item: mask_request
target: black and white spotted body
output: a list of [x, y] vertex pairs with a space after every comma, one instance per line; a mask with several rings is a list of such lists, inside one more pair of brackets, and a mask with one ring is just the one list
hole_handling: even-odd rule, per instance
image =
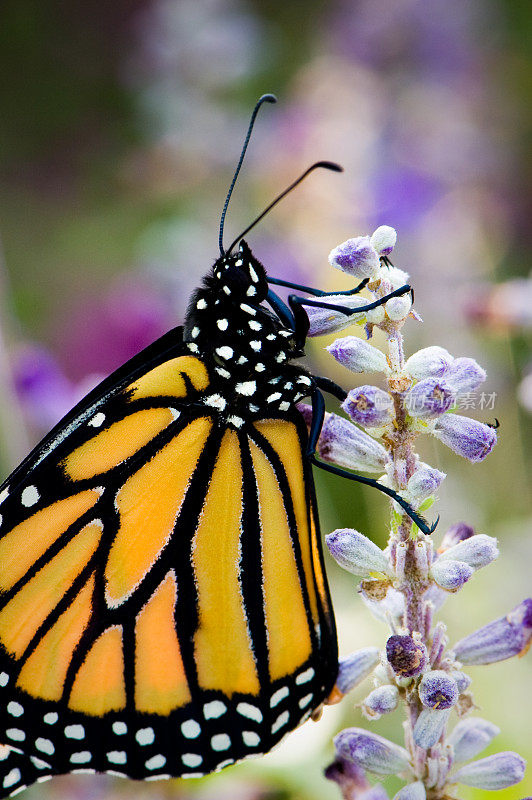
[[223, 256], [215, 262], [212, 271], [205, 277], [203, 286], [192, 297], [184, 327], [184, 339], [191, 353], [198, 355], [210, 365], [212, 382], [208, 395], [202, 398], [203, 403], [218, 410], [229, 424], [239, 427], [239, 419], [262, 418], [270, 412], [285, 412], [291, 410], [295, 403], [309, 394], [312, 379], [304, 368], [290, 362], [305, 355], [298, 346], [294, 330], [284, 326], [279, 317], [262, 305], [268, 294], [268, 284], [265, 269], [243, 241], [237, 254]]

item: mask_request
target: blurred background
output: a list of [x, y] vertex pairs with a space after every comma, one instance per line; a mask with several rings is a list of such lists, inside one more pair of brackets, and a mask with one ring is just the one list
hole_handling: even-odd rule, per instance
[[[447, 603], [442, 612], [452, 641], [509, 610], [530, 591], [531, 547], [532, 279], [529, 275], [531, 168], [532, 11], [526, 0], [134, 0], [100, 4], [90, 0], [4, 0], [0, 6], [0, 234], [2, 245], [0, 329], [0, 459], [4, 476], [88, 389], [128, 358], [182, 319], [189, 294], [216, 257], [219, 215], [254, 102], [265, 90], [277, 93], [280, 103], [263, 109], [227, 219], [226, 240], [232, 240], [270, 200], [313, 161], [326, 158], [343, 164], [345, 174], [315, 173], [249, 236], [250, 244], [271, 274], [321, 287], [346, 288], [345, 277], [327, 265], [327, 254], [339, 242], [387, 223], [399, 231], [393, 263], [410, 273], [422, 324], [410, 320], [405, 330], [407, 354], [436, 343], [457, 356], [475, 356], [488, 371], [489, 408], [478, 401], [466, 412], [483, 421], [501, 420], [500, 443], [485, 463], [473, 466], [431, 440], [420, 445], [423, 459], [449, 474], [440, 494], [440, 532], [461, 519], [500, 539], [501, 558]], [[205, 800], [331, 800], [339, 794], [320, 774], [332, 756], [331, 736], [346, 725], [367, 725], [355, 705], [369, 689], [369, 685], [292, 735], [272, 755], [200, 781], [138, 785], [112, 778], [65, 777], [27, 792], [29, 798], [201, 798]], [[482, 715], [503, 729], [488, 752], [511, 749], [532, 758], [530, 658], [472, 669], [474, 694]], [[384, 546], [388, 505], [378, 493], [317, 474], [323, 533], [340, 526], [355, 526]], [[358, 597], [352, 580], [327, 558], [338, 622], [341, 652], [384, 642], [387, 627], [373, 619]], [[350, 387], [353, 378], [325, 353], [322, 339], [308, 346], [312, 369]], [[373, 724], [372, 729], [401, 742], [399, 713]], [[523, 783], [498, 795], [508, 800], [532, 794], [532, 766]], [[462, 798], [481, 798], [481, 791], [461, 788]], [[391, 796], [401, 784], [386, 782]]]

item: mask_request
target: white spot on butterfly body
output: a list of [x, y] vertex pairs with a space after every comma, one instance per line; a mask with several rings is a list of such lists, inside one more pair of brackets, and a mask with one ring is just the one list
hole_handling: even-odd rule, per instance
[[1, 672], [0, 675], [0, 687], [4, 687], [8, 684], [9, 680], [9, 675], [5, 672]]
[[14, 768], [4, 777], [3, 784], [3, 788], [9, 788], [17, 783], [21, 780], [21, 774], [19, 768]]
[[255, 365], [255, 371], [260, 372], [262, 372], [266, 370], [265, 365], [262, 363], [260, 362]]
[[195, 326], [194, 326], [191, 331], [191, 335], [193, 338], [197, 338], [200, 332], [200, 331], [199, 327]]
[[230, 295], [231, 293], [231, 292], [230, 288], [226, 285], [225, 284], [222, 288], [225, 294]]
[[285, 352], [281, 351], [280, 351], [278, 355], [276, 356], [276, 360], [279, 364], [280, 363], [286, 360], [287, 357]]
[[42, 737], [36, 738], [35, 744], [36, 748], [42, 752], [48, 755], [53, 755], [55, 751], [55, 747], [53, 743], [48, 739]]
[[244, 356], [240, 356], [237, 362], [237, 364], [242, 365], [246, 363], [247, 363], [248, 359]]
[[15, 728], [11, 728], [6, 730], [6, 736], [14, 741], [21, 742], [25, 740], [26, 736], [25, 731]]
[[112, 723], [112, 728], [113, 732], [117, 735], [123, 735], [127, 733], [127, 724], [121, 721], [116, 721]]
[[249, 287], [246, 292], [246, 295], [250, 297], [256, 295], [256, 290], [254, 286], [249, 286]]
[[125, 751], [111, 751], [106, 754], [107, 759], [110, 763], [119, 764], [127, 764], [127, 755]]
[[274, 734], [287, 724], [289, 720], [289, 716], [290, 716], [288, 711], [283, 711], [277, 718], [273, 724], [271, 730], [272, 734]]
[[267, 340], [272, 341], [276, 339], [276, 334], [271, 333], [266, 336], [266, 338]]
[[188, 767], [197, 767], [202, 763], [203, 759], [201, 755], [192, 753], [186, 753], [181, 756], [182, 763]]
[[143, 746], [152, 744], [155, 739], [155, 734], [153, 728], [150, 727], [146, 728], [140, 729], [136, 732], [135, 737], [138, 743]]
[[46, 724], [51, 725], [55, 724], [58, 720], [58, 716], [57, 712], [49, 712], [44, 715], [43, 719]]
[[235, 388], [236, 392], [242, 395], [249, 396], [253, 395], [256, 391], [256, 381], [246, 381], [241, 383], [236, 384]]
[[245, 702], [239, 702], [236, 709], [239, 714], [247, 718], [255, 721], [259, 723], [262, 722], [263, 718], [262, 712], [257, 707]]
[[296, 677], [296, 681], [295, 681], [297, 685], [301, 685], [310, 681], [314, 677], [315, 673], [314, 668], [310, 668], [305, 671]]
[[243, 302], [240, 306], [241, 310], [245, 311], [244, 312], [254, 316], [256, 315], [256, 310], [252, 307], [244, 303]]
[[234, 415], [230, 415], [227, 419], [227, 422], [237, 428], [243, 427], [244, 423], [244, 419], [238, 416]]
[[80, 724], [75, 724], [73, 725], [66, 726], [64, 732], [66, 737], [69, 738], [79, 740], [83, 739], [85, 736], [85, 731], [84, 727]]
[[26, 486], [21, 495], [21, 500], [22, 504], [26, 507], [30, 507], [34, 505], [38, 502], [40, 498], [40, 494], [35, 485]]
[[252, 330], [259, 331], [262, 329], [262, 324], [255, 320], [248, 320], [248, 325]]
[[243, 741], [246, 746], [253, 747], [257, 746], [260, 742], [260, 736], [256, 732], [250, 731], [243, 731], [242, 736]]
[[15, 701], [10, 701], [7, 706], [7, 712], [11, 715], [15, 717], [19, 717], [24, 713], [24, 709], [22, 705]]
[[207, 303], [205, 299], [204, 298], [200, 298], [197, 302], [196, 304], [196, 308], [199, 310], [202, 310], [206, 308], [207, 307]]
[[197, 344], [192, 342], [191, 343], [187, 343], [187, 345], [188, 349], [192, 352], [198, 352], [199, 349]]
[[231, 373], [227, 370], [222, 367], [216, 367], [215, 370], [219, 375], [225, 378], [229, 378], [231, 377]]
[[226, 345], [215, 349], [216, 354], [225, 360], [230, 360], [233, 356], [234, 352], [232, 348]]
[[213, 750], [218, 751], [223, 751], [229, 749], [231, 745], [231, 740], [228, 734], [221, 733], [223, 734], [217, 734], [211, 738], [211, 746]]
[[300, 376], [297, 380], [298, 383], [305, 385], [310, 385], [311, 383], [311, 379], [307, 376]]
[[300, 699], [298, 703], [299, 707], [302, 709], [309, 705], [313, 698], [313, 694], [309, 694]]
[[215, 700], [204, 704], [203, 709], [205, 719], [218, 718], [224, 714], [227, 710], [227, 706], [222, 702], [218, 700]]
[[81, 764], [90, 762], [92, 758], [92, 755], [90, 751], [80, 751], [73, 753], [70, 757], [70, 762], [76, 764]]
[[259, 280], [259, 279], [257, 274], [253, 267], [254, 266], [249, 265], [249, 273], [253, 282], [258, 284]]
[[282, 700], [289, 696], [289, 692], [288, 687], [284, 686], [277, 690], [272, 696], [270, 700], [270, 707], [273, 708], [279, 704]]
[[280, 399], [281, 399], [282, 395], [280, 392], [274, 392], [265, 399], [269, 403], [274, 402]]
[[99, 427], [102, 425], [106, 418], [105, 414], [102, 412], [98, 412], [98, 413], [94, 415], [95, 416], [91, 418], [87, 424], [90, 426], [95, 427]]
[[153, 756], [145, 762], [145, 767], [149, 770], [153, 770], [162, 768], [166, 763], [166, 759], [162, 754], [158, 754]]
[[226, 405], [226, 401], [220, 394], [214, 394], [210, 396], [203, 399], [204, 404], [208, 405], [221, 411], [225, 409]]
[[224, 318], [217, 320], [217, 327], [222, 331], [223, 331], [227, 330], [228, 326], [228, 320]]
[[1, 491], [3, 492], [0, 492], [0, 503], [4, 502], [7, 497], [8, 497], [9, 493], [9, 487], [6, 487], [6, 488]]
[[235, 267], [236, 266], [239, 267], [243, 265], [243, 263], [242, 259], [239, 259], [234, 262]]
[[250, 346], [255, 352], [259, 352], [261, 350], [262, 344], [259, 340], [251, 340], [249, 344], [250, 344]]
[[284, 401], [279, 404], [279, 408], [281, 411], [285, 411], [289, 410], [290, 406], [290, 403], [286, 401]]
[[[190, 739], [197, 738], [201, 731], [200, 725], [194, 720], [187, 720], [181, 724], [181, 731], [184, 737]], [[193, 763], [188, 766], [195, 766]]]

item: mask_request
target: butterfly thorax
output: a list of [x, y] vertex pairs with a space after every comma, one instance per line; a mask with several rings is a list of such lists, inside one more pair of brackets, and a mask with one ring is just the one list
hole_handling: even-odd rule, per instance
[[184, 338], [191, 353], [197, 354], [210, 369], [212, 378], [211, 391], [203, 401], [222, 412], [225, 417], [247, 418], [249, 414], [261, 416], [271, 411], [287, 411], [299, 400], [308, 394], [311, 381], [305, 369], [289, 362], [304, 355], [297, 347], [293, 331], [283, 325], [279, 318], [262, 304], [269, 292], [265, 269], [243, 242], [238, 253], [218, 259], [205, 279], [202, 287], [193, 295], [184, 326]]

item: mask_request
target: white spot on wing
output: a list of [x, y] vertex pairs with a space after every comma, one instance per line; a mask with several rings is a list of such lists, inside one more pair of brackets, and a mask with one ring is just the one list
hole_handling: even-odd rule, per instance
[[304, 708], [309, 705], [313, 698], [313, 694], [308, 694], [299, 700], [298, 704], [301, 709], [305, 709]]
[[76, 764], [81, 764], [90, 762], [92, 758], [91, 752], [86, 750], [87, 751], [81, 751], [73, 753], [70, 757], [70, 762]]
[[251, 381], [247, 381], [236, 384], [235, 388], [236, 392], [242, 395], [249, 396], [253, 395], [256, 391], [256, 381], [252, 380]]
[[36, 738], [35, 744], [36, 748], [42, 752], [48, 755], [53, 755], [55, 751], [54, 744], [48, 739], [42, 737]]
[[15, 717], [19, 717], [24, 713], [24, 709], [22, 705], [15, 701], [10, 701], [7, 706], [7, 712], [11, 715]]
[[21, 780], [21, 774], [19, 768], [14, 768], [4, 777], [3, 784], [3, 788], [9, 788], [17, 783]]
[[125, 751], [111, 751], [106, 754], [107, 755], [107, 759], [110, 763], [119, 764], [126, 764], [127, 760], [127, 756]]
[[192, 753], [184, 753], [181, 758], [183, 764], [188, 767], [196, 767], [200, 765], [203, 760], [201, 755]]
[[73, 725], [66, 726], [64, 732], [66, 737], [69, 738], [79, 740], [83, 739], [85, 736], [85, 730], [82, 724], [75, 724]]
[[31, 485], [24, 488], [21, 495], [21, 500], [22, 504], [26, 507], [30, 507], [34, 505], [38, 502], [40, 498], [40, 494], [35, 485]]
[[1, 672], [0, 675], [0, 687], [4, 687], [8, 684], [9, 680], [9, 675], [5, 672]]
[[94, 427], [99, 427], [102, 425], [106, 418], [105, 414], [103, 412], [99, 412], [96, 414], [89, 420], [88, 425]]
[[166, 759], [162, 754], [158, 754], [153, 756], [145, 762], [145, 767], [150, 770], [153, 770], [161, 768], [166, 764]]
[[116, 721], [112, 723], [112, 728], [113, 732], [117, 735], [123, 735], [127, 733], [127, 724], [121, 721]]
[[205, 719], [218, 718], [224, 714], [227, 710], [227, 706], [222, 702], [218, 700], [214, 700], [205, 704], [203, 708]]
[[310, 681], [314, 677], [315, 673], [313, 668], [310, 668], [305, 671], [296, 677], [296, 684], [301, 685]]
[[24, 741], [26, 737], [25, 732], [19, 729], [15, 728], [11, 728], [6, 730], [6, 736], [14, 741], [20, 742]]
[[222, 411], [226, 408], [226, 401], [221, 395], [217, 394], [213, 394], [203, 400], [204, 404], [212, 407]]
[[135, 737], [137, 741], [140, 745], [149, 745], [153, 743], [155, 739], [155, 734], [153, 728], [147, 727], [148, 728], [139, 729], [136, 733]]
[[243, 731], [242, 735], [243, 741], [246, 746], [253, 747], [257, 746], [260, 742], [260, 736], [256, 732], [250, 731]]
[[272, 696], [270, 700], [270, 705], [272, 709], [279, 704], [282, 700], [288, 697], [289, 693], [288, 687], [284, 686], [277, 690]]
[[0, 503], [4, 502], [7, 497], [8, 497], [9, 493], [9, 487], [5, 487], [0, 494]]
[[231, 745], [231, 740], [228, 734], [223, 733], [221, 734], [217, 734], [211, 738], [211, 746], [213, 750], [218, 751], [223, 751], [229, 749]]
[[274, 734], [287, 724], [289, 720], [289, 712], [284, 710], [277, 718], [273, 724], [271, 730], [272, 734]]
[[44, 715], [43, 719], [46, 724], [51, 725], [55, 724], [58, 720], [58, 716], [57, 712], [49, 712]]
[[263, 721], [263, 715], [259, 708], [251, 704], [244, 702], [239, 702], [236, 709], [239, 714], [247, 718], [255, 721], [259, 723]]
[[[194, 720], [187, 720], [181, 724], [181, 731], [184, 737], [190, 739], [197, 738], [201, 731], [200, 725]], [[196, 766], [196, 764], [190, 764], [187, 766]]]

